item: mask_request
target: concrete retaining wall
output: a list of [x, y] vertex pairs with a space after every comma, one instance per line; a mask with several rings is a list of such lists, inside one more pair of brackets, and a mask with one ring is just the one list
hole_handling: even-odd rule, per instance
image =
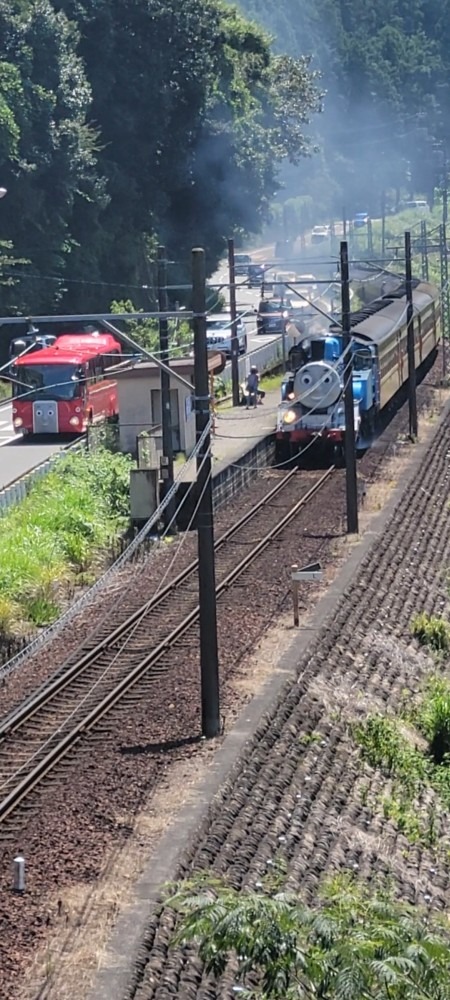
[[259, 442], [240, 458], [234, 461], [232, 465], [228, 465], [221, 469], [215, 474], [213, 472], [213, 499], [214, 509], [217, 509], [228, 501], [251, 481], [259, 469], [272, 465], [275, 459], [275, 435], [272, 434]]

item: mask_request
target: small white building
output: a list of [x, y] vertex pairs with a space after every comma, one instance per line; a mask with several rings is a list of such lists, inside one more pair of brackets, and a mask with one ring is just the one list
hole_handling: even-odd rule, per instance
[[[116, 372], [118, 392], [120, 447], [121, 451], [137, 454], [137, 437], [144, 431], [149, 431], [161, 425], [162, 421], [161, 396], [161, 378], [160, 369], [154, 362], [143, 361]], [[174, 377], [170, 379], [172, 440], [174, 452], [184, 452], [188, 458], [195, 446], [196, 434], [195, 428], [194, 393], [194, 358], [172, 359], [169, 367], [192, 385], [192, 392]], [[221, 354], [211, 352], [208, 356], [208, 368], [211, 380], [223, 370], [225, 359]]]

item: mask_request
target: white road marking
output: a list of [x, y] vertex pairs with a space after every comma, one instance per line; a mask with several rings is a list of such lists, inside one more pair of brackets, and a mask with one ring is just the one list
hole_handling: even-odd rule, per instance
[[8, 438], [4, 440], [0, 440], [0, 447], [4, 446], [12, 441], [20, 439], [18, 435], [14, 434], [12, 437], [8, 437]]

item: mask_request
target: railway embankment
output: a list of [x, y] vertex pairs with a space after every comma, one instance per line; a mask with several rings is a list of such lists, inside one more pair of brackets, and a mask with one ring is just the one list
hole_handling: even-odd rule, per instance
[[[32, 800], [20, 822], [2, 843], [2, 877], [6, 884], [13, 847], [21, 847], [32, 860], [25, 906], [27, 918], [24, 922], [22, 900], [6, 895], [2, 915], [2, 932], [8, 959], [2, 971], [2, 994], [17, 997], [17, 976], [38, 949], [33, 982], [46, 980], [46, 995], [66, 999], [75, 988], [85, 992], [116, 910], [126, 901], [126, 887], [142, 867], [146, 854], [156, 846], [166, 825], [172, 830], [172, 856], [181, 839], [172, 824], [180, 802], [189, 800], [188, 811], [200, 819], [209, 797], [205, 791], [196, 805], [192, 797], [200, 774], [212, 767], [209, 791], [212, 798], [219, 768], [215, 760], [215, 743], [206, 745], [199, 740], [198, 640], [194, 630], [166, 654], [166, 676], [142, 686], [79, 745], [75, 757], [67, 759], [36, 803]], [[224, 725], [227, 734], [240, 709], [271, 675], [286, 676], [278, 664], [280, 653], [292, 639], [292, 623], [286, 619], [290, 598], [287, 569], [293, 560], [321, 558], [330, 582], [349, 547], [343, 539], [344, 481], [342, 473], [330, 478], [326, 489], [313, 502], [241, 578], [235, 589], [227, 589], [219, 602], [219, 634]], [[9, 697], [19, 702], [27, 692], [27, 685], [44, 678], [86, 637], [118, 623], [127, 612], [123, 577], [97, 608], [92, 607], [75, 626], [10, 679]], [[393, 489], [384, 479], [402, 480], [414, 449], [403, 440], [405, 414], [400, 412], [394, 420], [387, 435], [359, 466], [361, 480], [373, 483], [374, 497], [362, 512], [366, 526]], [[169, 580], [191, 561], [196, 540], [184, 538], [147, 564], [154, 588]], [[239, 514], [252, 507], [279, 473], [268, 471], [239, 497]], [[428, 419], [428, 434], [433, 428], [439, 401], [431, 376], [421, 388], [422, 415], [432, 408], [436, 414]], [[144, 560], [128, 568], [127, 581], [142, 598]], [[224, 508], [217, 517], [219, 532], [236, 521], [237, 510]], [[303, 620], [319, 598], [319, 592], [304, 591], [301, 600]], [[255, 700], [244, 715], [254, 720], [269, 704]], [[243, 721], [237, 731], [237, 742], [250, 734]], [[160, 854], [150, 884], [164, 870]], [[67, 963], [67, 932], [71, 931], [70, 959]], [[276, 501], [271, 515], [277, 519]]]
[[[365, 881], [389, 877], [401, 899], [445, 912], [448, 906], [450, 840], [448, 830], [450, 804], [448, 762], [431, 751], [437, 696], [448, 698], [450, 667], [448, 643], [438, 638], [449, 633], [432, 622], [450, 618], [448, 571], [450, 560], [450, 428], [448, 411], [405, 489], [398, 490], [387, 519], [373, 526], [373, 534], [352, 557], [360, 566], [350, 576], [348, 564], [333, 593], [317, 609], [312, 640], [291, 649], [283, 667], [293, 674], [257, 724], [253, 736], [247, 730], [245, 752], [238, 757], [231, 747], [227, 775], [219, 787], [209, 780], [210, 811], [170, 871], [158, 868], [164, 854], [152, 858], [157, 877], [149, 876], [148, 888], [153, 890], [153, 911], [145, 922], [132, 976], [124, 976], [115, 993], [110, 968], [103, 971], [95, 987], [96, 998], [154, 1000], [170, 993], [188, 997], [226, 997], [234, 984], [234, 969], [230, 969], [218, 983], [206, 978], [195, 950], [181, 951], [174, 943], [175, 914], [157, 902], [163, 878], [204, 873], [223, 878], [234, 888], [259, 886], [273, 870], [282, 873], [280, 885], [301, 893], [308, 902], [314, 901], [325, 875], [345, 869]], [[120, 925], [108, 961], [121, 967], [121, 949], [131, 944], [123, 936], [125, 924]], [[417, 613], [424, 613], [423, 628], [418, 627]]]

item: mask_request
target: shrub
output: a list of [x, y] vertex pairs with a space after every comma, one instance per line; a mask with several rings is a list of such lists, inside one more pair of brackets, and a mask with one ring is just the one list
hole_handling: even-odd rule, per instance
[[426, 646], [437, 652], [447, 652], [450, 648], [450, 624], [441, 618], [430, 616], [425, 613], [421, 613], [412, 620], [411, 627], [412, 634], [416, 637], [421, 645]]
[[112, 454], [101, 449], [97, 452], [72, 454], [64, 457], [48, 475], [33, 486], [25, 500], [8, 511], [1, 517], [0, 552], [0, 598], [3, 603], [3, 612], [0, 604], [0, 633], [11, 634], [19, 617], [40, 626], [48, 624], [58, 616], [64, 585], [86, 571], [99, 553], [107, 550], [112, 540], [126, 528], [129, 509], [129, 475], [132, 462], [128, 456]]

